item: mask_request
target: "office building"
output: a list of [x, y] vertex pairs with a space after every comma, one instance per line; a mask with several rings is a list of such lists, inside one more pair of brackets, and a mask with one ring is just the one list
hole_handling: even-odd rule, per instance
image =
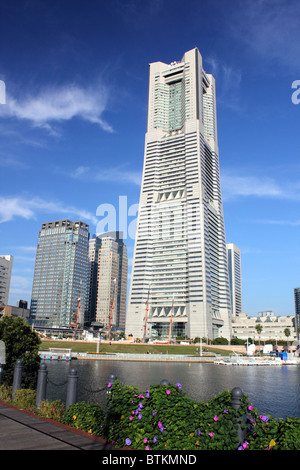
[[[82, 222], [72, 222], [68, 220], [60, 220], [42, 224], [38, 237], [31, 303], [31, 321], [35, 327], [56, 328], [63, 328], [68, 327], [78, 319], [77, 327], [83, 327], [84, 309], [87, 285], [89, 226]], [[81, 307], [78, 315], [78, 305]]]
[[86, 317], [89, 322], [95, 322], [102, 325], [105, 329], [110, 326], [125, 330], [126, 303], [127, 295], [127, 284], [128, 266], [127, 249], [126, 245], [123, 241], [123, 236], [122, 232], [108, 232], [94, 236], [89, 243], [89, 250], [90, 276], [88, 301]]
[[227, 255], [229, 278], [229, 282], [231, 299], [232, 311], [233, 315], [238, 315], [242, 313], [242, 286], [241, 263], [241, 254], [240, 250], [236, 245], [232, 244], [226, 244], [227, 251]]
[[215, 338], [221, 336], [231, 339], [231, 311], [222, 200], [220, 183], [216, 109], [215, 81], [213, 76], [206, 73], [202, 66], [202, 58], [197, 47], [185, 53], [181, 61], [169, 64], [161, 62], [151, 63], [149, 73], [148, 113], [142, 181], [126, 325], [126, 334], [138, 338], [146, 337], [155, 339], [167, 339], [178, 336]]
[[[244, 313], [232, 318], [232, 336], [247, 341], [249, 338], [256, 341], [261, 340], [262, 342], [275, 341], [290, 341], [291, 345], [296, 338], [295, 325], [295, 318], [291, 316], [285, 316], [277, 315], [272, 311], [262, 311], [264, 312], [259, 312], [257, 316], [250, 316]], [[259, 335], [255, 327], [260, 324], [262, 328], [260, 335]], [[284, 334], [287, 328], [290, 332], [290, 336], [288, 337]]]
[[0, 305], [7, 305], [8, 303], [9, 294], [11, 279], [12, 270], [13, 262], [13, 256], [9, 255], [0, 255]]

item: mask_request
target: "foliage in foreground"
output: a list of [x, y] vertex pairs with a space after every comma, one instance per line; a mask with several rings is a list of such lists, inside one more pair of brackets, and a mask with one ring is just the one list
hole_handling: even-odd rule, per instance
[[[260, 414], [248, 401], [245, 395], [242, 400], [242, 404], [236, 412], [230, 404], [231, 398], [230, 392], [226, 391], [218, 395], [208, 403], [198, 402], [185, 396], [180, 384], [172, 385], [155, 385], [142, 393], [134, 386], [122, 386], [117, 380], [108, 396], [105, 416], [98, 410], [100, 416], [96, 433], [109, 441], [114, 443], [115, 447], [126, 447], [136, 450], [273, 450], [281, 449], [300, 450], [300, 418], [290, 418], [278, 421], [270, 416]], [[80, 410], [77, 404], [69, 407], [67, 412], [68, 416], [67, 424], [78, 427], [79, 417], [84, 423], [84, 429], [93, 433], [91, 416], [86, 414], [90, 404]], [[240, 441], [238, 435], [238, 422], [245, 431], [245, 439]], [[95, 407], [92, 416], [95, 416], [95, 410], [101, 405], [92, 405]]]
[[23, 382], [22, 386], [25, 388], [34, 388], [36, 385], [37, 376], [40, 363], [40, 358], [38, 352], [41, 341], [37, 334], [33, 331], [28, 323], [21, 317], [14, 318], [5, 314], [0, 321], [0, 339], [5, 343], [6, 361], [3, 372], [3, 380], [11, 386], [13, 382], [14, 368], [17, 360], [21, 358], [23, 367]]
[[[207, 403], [199, 402], [185, 396], [180, 385], [155, 385], [142, 393], [134, 386], [122, 386], [117, 380], [107, 395], [107, 402], [105, 407], [99, 404], [82, 402], [69, 406], [67, 410], [60, 401], [50, 402], [46, 400], [39, 405], [38, 409], [34, 409], [35, 395], [31, 390], [19, 390], [13, 402], [16, 406], [33, 411], [40, 416], [54, 419], [76, 428], [101, 437], [114, 444], [116, 448], [128, 448], [134, 450], [274, 450], [300, 450], [300, 418], [292, 417], [280, 420], [261, 414], [248, 401], [246, 395], [242, 399], [242, 404], [237, 412], [232, 408], [230, 391], [226, 391], [218, 395]], [[11, 389], [4, 384], [0, 388], [0, 400], [9, 401]], [[245, 434], [242, 440], [238, 437], [238, 426], [239, 422]]]

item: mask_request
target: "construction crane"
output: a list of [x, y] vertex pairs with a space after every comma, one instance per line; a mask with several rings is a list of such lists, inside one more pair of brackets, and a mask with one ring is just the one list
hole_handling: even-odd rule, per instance
[[145, 343], [146, 335], [147, 320], [149, 309], [149, 299], [150, 291], [150, 287], [149, 285], [148, 293], [148, 297], [146, 303], [146, 311], [144, 327], [143, 340]]
[[114, 308], [114, 301], [115, 293], [116, 279], [114, 279], [113, 282], [114, 282], [113, 286], [113, 290], [112, 301], [111, 308], [109, 316], [109, 320], [108, 335], [108, 341], [110, 341], [111, 334], [111, 330], [112, 320]]
[[170, 344], [171, 335], [172, 325], [173, 308], [174, 306], [174, 300], [173, 298], [171, 311], [170, 322], [169, 329], [168, 344]]
[[76, 338], [77, 334], [78, 325], [79, 321], [80, 305], [81, 297], [77, 298], [77, 311], [75, 319], [75, 321], [70, 325], [73, 329], [74, 327], [74, 339]]

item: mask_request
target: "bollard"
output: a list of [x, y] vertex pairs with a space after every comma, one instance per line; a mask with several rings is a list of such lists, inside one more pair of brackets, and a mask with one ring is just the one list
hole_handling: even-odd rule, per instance
[[77, 369], [72, 367], [69, 371], [68, 378], [67, 389], [66, 406], [66, 410], [67, 410], [69, 406], [75, 404], [77, 400], [77, 386], [78, 380]]
[[166, 379], [163, 379], [160, 383], [161, 386], [168, 385], [169, 385], [170, 382]]
[[20, 360], [19, 358], [16, 362], [14, 370], [13, 382], [12, 393], [12, 400], [16, 399], [15, 398], [15, 392], [20, 389], [21, 389], [22, 376], [23, 366], [21, 358]]
[[[242, 403], [243, 392], [240, 387], [236, 387], [232, 389], [231, 394], [231, 400], [230, 405], [234, 408], [237, 412]], [[245, 415], [238, 418], [237, 417], [238, 431], [238, 435], [239, 443], [242, 444], [245, 440], [247, 433], [247, 429], [242, 429], [242, 424], [245, 424], [246, 420], [246, 416]]]
[[231, 394], [231, 406], [237, 411], [243, 402], [241, 400], [243, 396], [243, 391], [238, 387], [236, 387], [232, 389]]
[[44, 400], [46, 399], [47, 376], [48, 374], [47, 367], [45, 363], [41, 363], [40, 368], [38, 374], [37, 388], [36, 397], [36, 408], [38, 408], [39, 404]]

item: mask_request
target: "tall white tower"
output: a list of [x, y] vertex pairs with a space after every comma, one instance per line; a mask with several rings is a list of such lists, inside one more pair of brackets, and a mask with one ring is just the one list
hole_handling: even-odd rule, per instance
[[164, 339], [169, 336], [186, 335], [190, 338], [205, 337], [212, 339], [219, 336], [231, 338], [231, 311], [222, 202], [220, 183], [216, 115], [215, 81], [212, 75], [206, 74], [202, 67], [202, 58], [197, 48], [185, 53], [182, 61], [169, 64], [158, 62], [150, 64], [147, 132], [145, 138], [144, 162], [133, 264], [125, 333], [139, 339], [145, 335], [152, 338]]
[[241, 261], [241, 254], [240, 250], [236, 245], [232, 244], [227, 244], [227, 255], [228, 263], [229, 279], [231, 299], [232, 308], [232, 312], [234, 316], [242, 314], [242, 284]]

